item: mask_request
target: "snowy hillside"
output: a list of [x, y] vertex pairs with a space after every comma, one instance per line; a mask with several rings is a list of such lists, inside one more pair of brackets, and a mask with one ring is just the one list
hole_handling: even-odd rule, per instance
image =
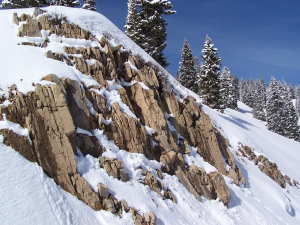
[[[165, 174], [162, 184], [175, 195], [177, 202], [161, 198], [161, 196], [140, 182], [143, 177], [140, 168], [153, 172], [162, 167], [160, 162], [148, 159], [142, 154], [124, 151], [106, 136], [100, 128], [89, 131], [77, 128], [78, 133], [96, 137], [98, 142], [107, 149], [101, 156], [122, 161], [131, 179], [125, 182], [108, 175], [100, 165], [98, 159], [90, 155], [83, 156], [80, 152], [76, 158], [78, 172], [96, 192], [98, 183], [104, 183], [118, 200], [126, 200], [129, 206], [137, 208], [142, 213], [152, 212], [157, 216], [157, 225], [258, 225], [272, 225], [281, 224], [296, 225], [300, 224], [300, 186], [287, 185], [284, 189], [259, 169], [259, 166], [240, 154], [238, 149], [242, 145], [252, 148], [256, 156], [264, 156], [272, 162], [276, 163], [280, 171], [294, 180], [300, 181], [300, 143], [280, 136], [267, 130], [264, 122], [254, 119], [250, 108], [239, 102], [239, 111], [227, 110], [222, 114], [203, 105], [204, 111], [209, 115], [220, 132], [229, 140], [234, 157], [246, 180], [246, 184], [240, 187], [233, 183], [231, 178], [224, 176], [231, 193], [231, 199], [228, 207], [218, 200], [196, 199], [179, 181], [175, 175]], [[123, 212], [119, 217], [105, 210], [95, 211], [72, 195], [66, 192], [44, 173], [37, 163], [32, 163], [3, 143], [3, 136], [0, 135], [0, 225], [42, 225], [46, 224], [77, 225], [128, 225], [134, 223], [130, 213]], [[55, 85], [49, 81], [40, 81], [45, 75], [54, 74], [61, 78], [66, 77], [84, 84], [89, 87], [100, 86], [96, 80], [63, 62], [48, 58], [44, 55], [50, 51], [63, 54], [64, 47], [102, 47], [97, 40], [72, 39], [50, 35], [45, 31], [42, 37], [17, 37], [18, 27], [12, 20], [15, 11], [19, 16], [23, 13], [32, 14], [34, 9], [23, 9], [21, 10], [4, 10], [0, 11], [0, 94], [7, 96], [11, 86], [16, 84], [18, 91], [25, 93], [34, 90], [37, 83], [48, 86]], [[140, 55], [145, 61], [155, 63], [152, 58], [145, 53], [129, 39], [114, 25], [101, 14], [81, 9], [59, 7], [44, 8], [52, 16], [65, 16], [69, 22], [89, 31], [99, 39], [105, 35], [113, 46], [123, 45], [124, 50], [130, 50], [136, 55]], [[122, 111], [134, 119], [135, 115], [123, 101], [118, 93], [121, 84], [129, 86], [134, 84], [109, 82], [107, 88], [96, 91], [110, 99], [111, 104], [118, 103]], [[197, 165], [209, 173], [217, 170], [207, 162], [191, 147], [191, 152], [185, 156], [185, 161], [190, 165]], [[196, 98], [197, 103], [201, 104], [199, 97], [178, 84], [176, 80], [165, 71], [160, 69], [169, 76], [167, 80], [179, 99], [189, 96]], [[0, 129], [8, 129], [27, 137], [26, 130], [4, 118], [0, 123]], [[47, 37], [49, 44], [44, 48], [21, 45], [18, 43], [25, 42], [42, 43]], [[5, 100], [0, 106], [1, 108], [13, 103]], [[145, 126], [149, 136], [153, 135], [153, 129]], [[147, 87], [143, 82], [138, 82], [144, 91]], [[91, 106], [90, 111], [96, 110]], [[105, 121], [108, 125], [112, 121]]]

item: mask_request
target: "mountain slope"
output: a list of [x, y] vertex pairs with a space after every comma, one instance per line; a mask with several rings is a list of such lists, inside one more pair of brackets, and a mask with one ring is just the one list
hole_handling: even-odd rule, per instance
[[[79, 9], [59, 7], [48, 7], [45, 12], [31, 9], [21, 10], [6, 10], [0, 12], [0, 30], [6, 31], [1, 39], [0, 47], [1, 77], [0, 88], [2, 96], [0, 112], [7, 115], [1, 117], [0, 128], [1, 143], [0, 148], [0, 195], [5, 197], [0, 200], [0, 212], [4, 224], [162, 224], [300, 224], [300, 196], [299, 185], [292, 180], [300, 180], [298, 172], [300, 143], [285, 138], [268, 131], [263, 123], [252, 118], [251, 110], [241, 103], [239, 111], [227, 110], [222, 114], [202, 105], [199, 97], [181, 86], [163, 69], [103, 16], [97, 13]], [[251, 152], [242, 149], [246, 146], [251, 147]], [[214, 129], [210, 117], [220, 133]], [[252, 161], [253, 157], [257, 160], [257, 165]], [[272, 173], [266, 174], [271, 167]], [[222, 136], [228, 138], [229, 144]], [[18, 153], [6, 145], [13, 147]], [[270, 163], [275, 162], [277, 167]]]

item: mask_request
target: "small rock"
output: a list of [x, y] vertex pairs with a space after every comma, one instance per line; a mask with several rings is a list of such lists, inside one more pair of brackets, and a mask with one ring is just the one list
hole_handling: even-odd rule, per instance
[[103, 198], [104, 199], [109, 197], [109, 193], [108, 188], [105, 184], [100, 183], [96, 186], [98, 187], [98, 191], [99, 197]]

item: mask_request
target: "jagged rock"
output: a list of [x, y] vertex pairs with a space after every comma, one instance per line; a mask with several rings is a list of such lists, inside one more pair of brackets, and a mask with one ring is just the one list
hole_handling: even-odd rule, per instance
[[251, 162], [252, 161], [257, 165], [260, 170], [272, 179], [283, 188], [285, 188], [288, 184], [292, 186], [298, 186], [299, 184], [297, 181], [293, 180], [288, 176], [282, 174], [277, 165], [277, 164], [272, 162], [262, 155], [257, 156], [250, 147], [240, 144], [239, 149], [239, 154], [244, 157], [248, 158]]
[[96, 158], [97, 158], [104, 152], [104, 148], [103, 150], [101, 145], [99, 145], [99, 144], [96, 137], [83, 134], [76, 134], [76, 145], [84, 155], [90, 155]]
[[[60, 18], [58, 14], [56, 18], [51, 17], [46, 14], [38, 17], [26, 15], [27, 14], [22, 14], [18, 20], [27, 22], [21, 24], [20, 28], [19, 26], [18, 36], [41, 37], [41, 30], [45, 30], [49, 31], [49, 34], [55, 34], [59, 36], [64, 36], [67, 38], [90, 39], [92, 37], [91, 33], [82, 29], [78, 26], [73, 24], [68, 23], [65, 18]], [[35, 15], [43, 12], [39, 10], [35, 11]]]
[[210, 181], [211, 181], [213, 185], [218, 198], [226, 205], [228, 205], [230, 201], [230, 192], [224, 180], [224, 179], [220, 173], [216, 172], [213, 172], [207, 175], [210, 177]]
[[120, 202], [113, 197], [111, 195], [110, 197], [103, 200], [103, 206], [104, 210], [110, 211], [111, 213], [120, 215], [122, 211], [122, 206]]
[[28, 137], [20, 136], [16, 134], [12, 131], [7, 129], [2, 129], [4, 130], [0, 130], [0, 135], [1, 133], [4, 137], [3, 143], [7, 145], [13, 147], [11, 148], [19, 150], [19, 153], [25, 157], [28, 160], [32, 162], [36, 162], [37, 161], [36, 156], [35, 156], [30, 142], [28, 139]]
[[[26, 36], [31, 37], [41, 37], [41, 32], [38, 21], [29, 17], [25, 19], [26, 21], [26, 23], [22, 23], [19, 27], [18, 32], [18, 36], [22, 37]], [[24, 18], [21, 17], [20, 21], [24, 21]]]
[[80, 176], [79, 174], [76, 174], [72, 176], [71, 177], [72, 184], [74, 188], [75, 189], [73, 193], [71, 192], [73, 195], [77, 195], [79, 199], [80, 199], [86, 203], [88, 205], [95, 210], [99, 210], [103, 209], [103, 206], [97, 194], [91, 188], [85, 179]]
[[176, 197], [171, 190], [167, 189], [165, 191], [164, 189], [163, 197], [164, 199], [168, 199], [174, 202], [175, 203], [177, 203], [177, 198]]
[[121, 203], [122, 209], [123, 211], [128, 212], [130, 211], [130, 207], [129, 207], [127, 202], [124, 200], [123, 200], [119, 203]]
[[98, 189], [98, 193], [100, 197], [100, 198], [104, 199], [109, 197], [109, 194], [108, 187], [104, 184], [101, 183], [97, 185]]
[[150, 171], [146, 171], [145, 177], [144, 180], [144, 184], [149, 186], [150, 188], [151, 189], [160, 195], [161, 195], [163, 190], [163, 186], [162, 185]]
[[219, 198], [225, 205], [228, 205], [230, 200], [230, 193], [226, 184], [223, 177], [218, 173], [207, 174], [204, 170], [195, 166], [190, 166], [186, 168], [178, 168], [176, 171], [176, 175], [179, 179], [179, 180], [197, 199], [201, 200], [201, 195], [209, 199], [215, 199]]
[[[89, 122], [84, 120], [88, 120], [88, 116], [81, 113], [80, 119], [71, 113], [79, 113], [77, 109], [80, 108], [81, 112], [86, 111], [84, 102], [80, 97], [81, 90], [79, 85], [69, 81], [65, 80], [56, 85], [44, 86], [37, 85], [35, 92], [29, 92], [27, 95], [17, 92], [13, 100], [14, 104], [10, 104], [5, 108], [0, 108], [1, 114], [5, 112], [8, 120], [18, 123], [22, 126], [28, 128], [32, 142], [31, 149], [27, 143], [16, 135], [12, 135], [11, 133], [7, 133], [5, 139], [9, 140], [15, 149], [26, 157], [36, 162], [41, 166], [48, 176], [54, 178], [55, 182], [67, 191], [76, 196], [94, 209], [100, 209], [98, 196], [90, 187], [83, 178], [80, 177], [77, 173], [75, 157], [74, 153], [76, 148], [76, 128], [79, 124], [84, 127], [84, 125], [89, 126]], [[26, 147], [28, 152], [24, 152]]]
[[145, 129], [139, 122], [139, 121], [134, 118], [128, 116], [128, 115], [121, 111], [119, 104], [112, 104], [111, 117], [113, 122], [110, 126], [110, 129], [106, 131], [107, 136], [114, 140], [114, 141], [120, 148], [125, 150], [129, 152], [140, 153], [145, 154], [149, 158], [154, 159], [152, 158], [157, 158], [154, 151], [152, 151], [150, 143], [150, 139]]
[[131, 211], [133, 219], [135, 225], [156, 225], [156, 218], [154, 214], [152, 213], [145, 213], [144, 215], [140, 215], [137, 210], [133, 209], [131, 209]]
[[160, 195], [163, 199], [167, 199], [171, 200], [176, 203], [177, 201], [176, 197], [175, 196], [171, 191], [171, 190], [165, 188], [161, 182], [157, 179], [153, 173], [147, 170], [143, 170], [142, 175], [144, 176], [143, 183], [144, 184], [148, 186], [149, 186], [150, 189]]
[[117, 179], [121, 180], [125, 182], [129, 181], [129, 175], [126, 173], [124, 168], [123, 167], [122, 162], [116, 159], [111, 159], [103, 157], [101, 157], [100, 160], [100, 164], [101, 168], [104, 168], [109, 175]]
[[183, 167], [185, 163], [184, 164], [184, 159], [182, 154], [174, 151], [171, 151], [163, 153], [161, 157], [160, 156], [160, 161], [163, 165], [163, 171], [172, 174], [174, 174], [178, 167]]

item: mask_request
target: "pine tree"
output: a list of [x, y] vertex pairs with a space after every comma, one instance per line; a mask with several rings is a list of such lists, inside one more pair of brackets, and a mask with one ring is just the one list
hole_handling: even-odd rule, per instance
[[9, 9], [14, 8], [22, 8], [37, 7], [41, 7], [50, 5], [49, 1], [45, 0], [3, 0], [0, 6], [1, 8], [5, 8]]
[[177, 79], [182, 85], [196, 93], [198, 92], [198, 88], [197, 81], [198, 80], [195, 62], [195, 58], [193, 56], [192, 51], [189, 44], [187, 40], [185, 40], [182, 48], [181, 55], [181, 60], [179, 64], [179, 69]]
[[142, 40], [141, 23], [141, 19], [140, 15], [138, 11], [137, 4], [137, 0], [128, 0], [128, 12], [127, 19], [125, 27], [124, 25], [126, 35], [133, 40], [139, 45], [141, 46], [142, 42], [143, 38]]
[[265, 121], [266, 119], [265, 106], [266, 108], [266, 90], [265, 85], [263, 80], [255, 80], [253, 84], [253, 100], [254, 100], [252, 104], [254, 118]]
[[237, 104], [240, 99], [240, 92], [239, 79], [236, 77], [234, 77], [234, 82], [233, 82], [235, 93], [234, 92], [235, 99], [236, 103], [237, 101]]
[[221, 60], [218, 55], [218, 49], [214, 47], [214, 44], [211, 38], [207, 36], [205, 41], [203, 51], [202, 49], [202, 54], [203, 63], [201, 67], [200, 82], [199, 87], [200, 85], [200, 94], [203, 99], [205, 104], [212, 108], [218, 109], [222, 109], [222, 100], [220, 97], [220, 68]]
[[237, 104], [238, 98], [237, 94], [238, 92], [236, 82], [236, 78], [231, 74], [230, 70], [226, 67], [224, 67], [220, 77], [220, 96], [222, 100], [223, 106], [223, 108], [226, 108], [237, 109]]
[[125, 28], [127, 35], [141, 47], [159, 63], [164, 67], [168, 65], [167, 61], [162, 51], [166, 48], [166, 41], [167, 35], [166, 28], [167, 24], [162, 15], [170, 15], [176, 12], [172, 10], [173, 6], [169, 0], [129, 0], [128, 5], [128, 11], [127, 22]]
[[84, 9], [95, 11], [96, 11], [96, 1], [94, 0], [84, 0], [84, 3], [82, 7]]
[[52, 0], [52, 3], [50, 4], [55, 5], [61, 6], [72, 7], [78, 7], [80, 4], [79, 0]]
[[254, 85], [255, 87], [254, 81], [250, 80], [241, 80], [239, 84], [240, 90], [240, 101], [241, 101], [248, 106], [253, 108], [255, 100], [254, 91]]
[[300, 128], [298, 125], [298, 116], [297, 116], [295, 108], [292, 101], [293, 99], [293, 94], [291, 88], [286, 84], [282, 84], [281, 93], [282, 98], [284, 102], [283, 113], [284, 117], [281, 119], [283, 119], [284, 127], [284, 136], [288, 137], [295, 140], [300, 141]]
[[299, 119], [300, 117], [300, 85], [296, 87], [295, 91], [296, 105], [296, 111], [298, 115]]
[[282, 90], [280, 82], [278, 81], [274, 78], [272, 78], [270, 82], [269, 86], [267, 90], [266, 101], [266, 115], [267, 125], [268, 129], [278, 134], [283, 135], [285, 134], [284, 129], [284, 116], [285, 118], [283, 107], [284, 109], [284, 102], [282, 98]]

